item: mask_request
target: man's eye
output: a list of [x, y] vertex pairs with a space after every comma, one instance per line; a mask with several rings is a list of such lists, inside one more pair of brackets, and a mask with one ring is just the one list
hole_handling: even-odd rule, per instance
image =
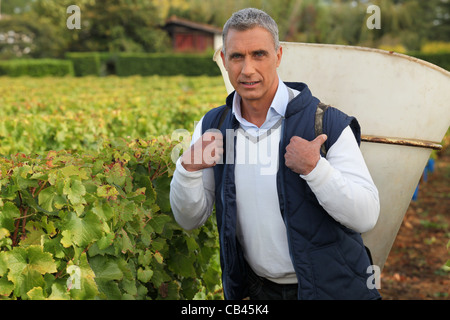
[[240, 54], [232, 54], [231, 57], [231, 59], [238, 59], [242, 58], [242, 55]]

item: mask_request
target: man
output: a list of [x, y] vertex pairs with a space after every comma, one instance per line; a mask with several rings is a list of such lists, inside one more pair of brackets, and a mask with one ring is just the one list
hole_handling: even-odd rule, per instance
[[[222, 58], [235, 92], [229, 95], [226, 105], [209, 111], [198, 124], [193, 135], [191, 148], [184, 153], [177, 162], [171, 186], [171, 205], [176, 220], [184, 229], [193, 229], [202, 225], [210, 215], [215, 204], [219, 232], [223, 290], [226, 299], [241, 299], [248, 296], [252, 299], [379, 299], [379, 293], [367, 285], [369, 258], [360, 235], [374, 227], [379, 213], [379, 197], [358, 146], [360, 135], [357, 121], [334, 108], [327, 108], [323, 120], [323, 134], [316, 137], [314, 127], [318, 99], [313, 97], [305, 83], [283, 83], [276, 72], [282, 58], [282, 48], [279, 43], [277, 25], [269, 15], [257, 9], [249, 8], [234, 13], [224, 26]], [[327, 147], [326, 159], [319, 151], [324, 142]]]

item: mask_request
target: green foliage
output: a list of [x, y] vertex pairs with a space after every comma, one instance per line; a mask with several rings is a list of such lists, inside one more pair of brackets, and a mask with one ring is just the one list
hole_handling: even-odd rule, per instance
[[[28, 43], [19, 43], [9, 44], [0, 40], [0, 56], [8, 58], [21, 56], [62, 58], [65, 52], [84, 52], [88, 51], [107, 52], [167, 52], [171, 46], [169, 37], [161, 27], [166, 19], [173, 14], [196, 22], [211, 24], [221, 28], [234, 11], [247, 7], [254, 7], [264, 9], [277, 21], [281, 40], [356, 45], [372, 47], [401, 45], [409, 51], [418, 51], [427, 40], [450, 42], [450, 2], [442, 0], [377, 0], [371, 1], [337, 0], [278, 0], [238, 0], [228, 1], [224, 7], [222, 0], [173, 0], [169, 1], [153, 0], [110, 0], [106, 6], [104, 1], [81, 0], [75, 1], [81, 12], [81, 30], [69, 30], [66, 26], [67, 13], [65, 8], [75, 3], [70, 0], [49, 1], [43, 0], [2, 1], [3, 14], [0, 23], [0, 33], [12, 30], [24, 34], [33, 39], [32, 46]], [[382, 29], [367, 29], [366, 22], [369, 15], [366, 10], [372, 4], [381, 8]], [[24, 54], [23, 49], [28, 48], [32, 50]], [[20, 14], [13, 14], [18, 7]]]
[[74, 74], [73, 66], [71, 62], [66, 60], [46, 59], [22, 59], [16, 60], [0, 61], [0, 76], [9, 76], [14, 77], [21, 76], [25, 76], [25, 75], [34, 77], [53, 76], [70, 76]]
[[213, 107], [223, 103], [226, 93], [223, 83], [222, 77], [162, 77], [156, 76], [143, 78], [138, 76], [122, 78], [112, 77], [16, 78], [0, 77], [0, 155], [11, 155], [19, 152], [27, 154], [44, 154], [52, 150], [71, 150], [75, 152], [96, 151], [101, 147], [104, 141], [121, 137], [139, 138], [148, 139], [153, 136], [168, 135], [178, 128], [193, 131], [194, 122], [199, 120], [204, 113]]
[[171, 176], [175, 167], [170, 154], [178, 141], [172, 141], [167, 137], [173, 130], [183, 128], [193, 131], [193, 121], [199, 119], [204, 112], [223, 100], [224, 92], [222, 78], [148, 77], [20, 78], [2, 77], [0, 81], [0, 142], [1, 149], [0, 164], [0, 298], [7, 299], [222, 299], [217, 231], [213, 217], [202, 228], [189, 232], [182, 230], [174, 220], [170, 206], [169, 195]]
[[220, 76], [220, 70], [212, 59], [212, 54], [169, 54], [127, 53], [87, 52], [79, 53], [73, 52], [66, 54], [66, 58], [73, 62], [76, 77], [77, 76], [113, 74], [120, 76], [129, 76], [133, 75], [150, 76], [154, 75], [165, 76], [183, 75], [188, 76], [200, 76], [204, 75], [211, 76]]
[[211, 297], [220, 286], [220, 277], [218, 271], [218, 245], [214, 219], [210, 219], [202, 228], [189, 233], [182, 230], [174, 220], [170, 210], [169, 195], [170, 177], [175, 167], [169, 155], [175, 143], [162, 136], [151, 140], [110, 141], [100, 151], [75, 154], [65, 151], [51, 151], [45, 156], [29, 156], [18, 154], [9, 158], [0, 158], [1, 185], [0, 214], [0, 293], [4, 298], [33, 299], [190, 299], [206, 294]]
[[117, 76], [141, 75], [144, 76], [154, 75], [169, 76], [178, 75], [195, 76], [204, 75], [215, 76], [220, 75], [220, 71], [215, 62], [212, 59], [210, 55], [176, 54], [119, 54], [117, 62]]
[[450, 42], [436, 41], [432, 41], [424, 44], [421, 48], [421, 53], [429, 54], [432, 53], [449, 53], [450, 51]]
[[107, 75], [130, 76], [134, 75], [147, 76], [157, 75], [162, 76], [173, 76], [177, 75], [192, 76], [220, 76], [220, 70], [212, 59], [210, 54], [205, 55], [191, 54], [164, 54], [124, 53], [72, 52], [65, 55], [67, 60], [47, 59], [24, 59], [0, 61], [0, 76], [4, 75], [9, 76], [64, 76], [69, 75], [84, 76], [95, 75], [93, 76]]
[[35, 16], [23, 15], [6, 16], [2, 15], [0, 22], [0, 59], [23, 58], [61, 58], [61, 53], [65, 48], [66, 40], [60, 36], [58, 31], [48, 20], [41, 18], [37, 19]]
[[101, 67], [100, 57], [99, 53], [95, 52], [89, 53], [78, 53], [72, 52], [74, 53], [66, 53], [65, 57], [73, 63], [74, 71], [74, 75], [79, 76], [96, 75], [96, 76], [100, 75]]
[[[156, 52], [165, 51], [169, 45], [167, 33], [159, 28], [164, 23], [160, 13], [160, 1], [152, 0], [110, 0], [107, 5], [102, 1], [79, 0], [75, 3], [70, 0], [51, 1], [39, 0], [32, 3], [29, 15], [36, 19], [49, 21], [61, 38], [65, 40], [65, 51], [78, 52], [92, 51], [103, 52]], [[69, 16], [66, 11], [67, 7], [74, 4], [80, 7], [81, 15], [81, 29], [71, 30], [66, 27], [66, 20]]]

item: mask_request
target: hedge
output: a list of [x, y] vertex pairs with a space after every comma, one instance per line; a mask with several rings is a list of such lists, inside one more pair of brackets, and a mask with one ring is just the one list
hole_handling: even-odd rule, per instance
[[210, 219], [202, 228], [189, 232], [182, 230], [173, 219], [169, 199], [170, 177], [174, 169], [171, 153], [174, 144], [163, 136], [149, 140], [109, 141], [101, 150], [80, 155], [64, 151], [51, 151], [45, 156], [17, 154], [8, 158], [0, 157], [0, 299], [191, 299], [222, 298], [220, 288], [220, 272], [215, 218]]
[[63, 76], [67, 75], [84, 76], [94, 75], [95, 76], [103, 76], [111, 74], [115, 74], [119, 76], [130, 76], [134, 75], [149, 76], [153, 75], [170, 76], [176, 75], [195, 76], [207, 75], [208, 76], [220, 76], [220, 70], [210, 55], [178, 54], [110, 53], [87, 52], [79, 53], [72, 52], [65, 55], [66, 60], [39, 59], [9, 60], [0, 62], [0, 75], [13, 76]]
[[92, 75], [99, 76], [101, 70], [100, 55], [96, 52], [73, 52], [69, 53], [66, 53], [65, 58], [71, 61], [73, 64], [75, 76], [85, 76]]
[[176, 54], [120, 54], [117, 56], [116, 71], [118, 76], [126, 76], [137, 75], [148, 76], [153, 75], [170, 76], [175, 75], [198, 76], [202, 75], [213, 76], [217, 76], [221, 74], [217, 65], [212, 59], [211, 55]]
[[97, 76], [101, 76], [114, 75], [116, 74], [115, 70], [116, 66], [117, 56], [118, 54], [114, 53], [104, 52], [69, 52], [65, 54], [65, 58], [73, 63], [74, 67], [75, 75], [79, 77], [92, 75]]
[[66, 60], [50, 59], [20, 59], [16, 60], [12, 60], [0, 61], [0, 76], [9, 76], [13, 77], [22, 76], [31, 76], [35, 77], [52, 76], [74, 76], [74, 71], [73, 66], [71, 62]]
[[205, 75], [210, 76], [216, 76], [220, 75], [220, 71], [216, 64], [212, 59], [212, 55], [184, 54], [167, 54], [125, 53], [108, 53], [89, 52], [85, 53], [67, 53], [66, 58], [72, 61], [76, 76], [95, 75], [104, 75], [115, 74], [119, 76], [130, 76], [134, 75], [149, 76], [153, 75], [170, 76], [174, 75], [197, 76]]

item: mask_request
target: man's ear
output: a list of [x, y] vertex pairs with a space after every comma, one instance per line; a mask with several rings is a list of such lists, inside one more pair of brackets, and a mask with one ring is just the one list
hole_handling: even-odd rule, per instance
[[283, 49], [281, 45], [280, 46], [277, 51], [277, 68], [278, 68], [281, 62], [283, 51]]
[[227, 71], [228, 71], [227, 69], [226, 58], [225, 60], [225, 55], [222, 50], [220, 53], [223, 63], [224, 66]]

